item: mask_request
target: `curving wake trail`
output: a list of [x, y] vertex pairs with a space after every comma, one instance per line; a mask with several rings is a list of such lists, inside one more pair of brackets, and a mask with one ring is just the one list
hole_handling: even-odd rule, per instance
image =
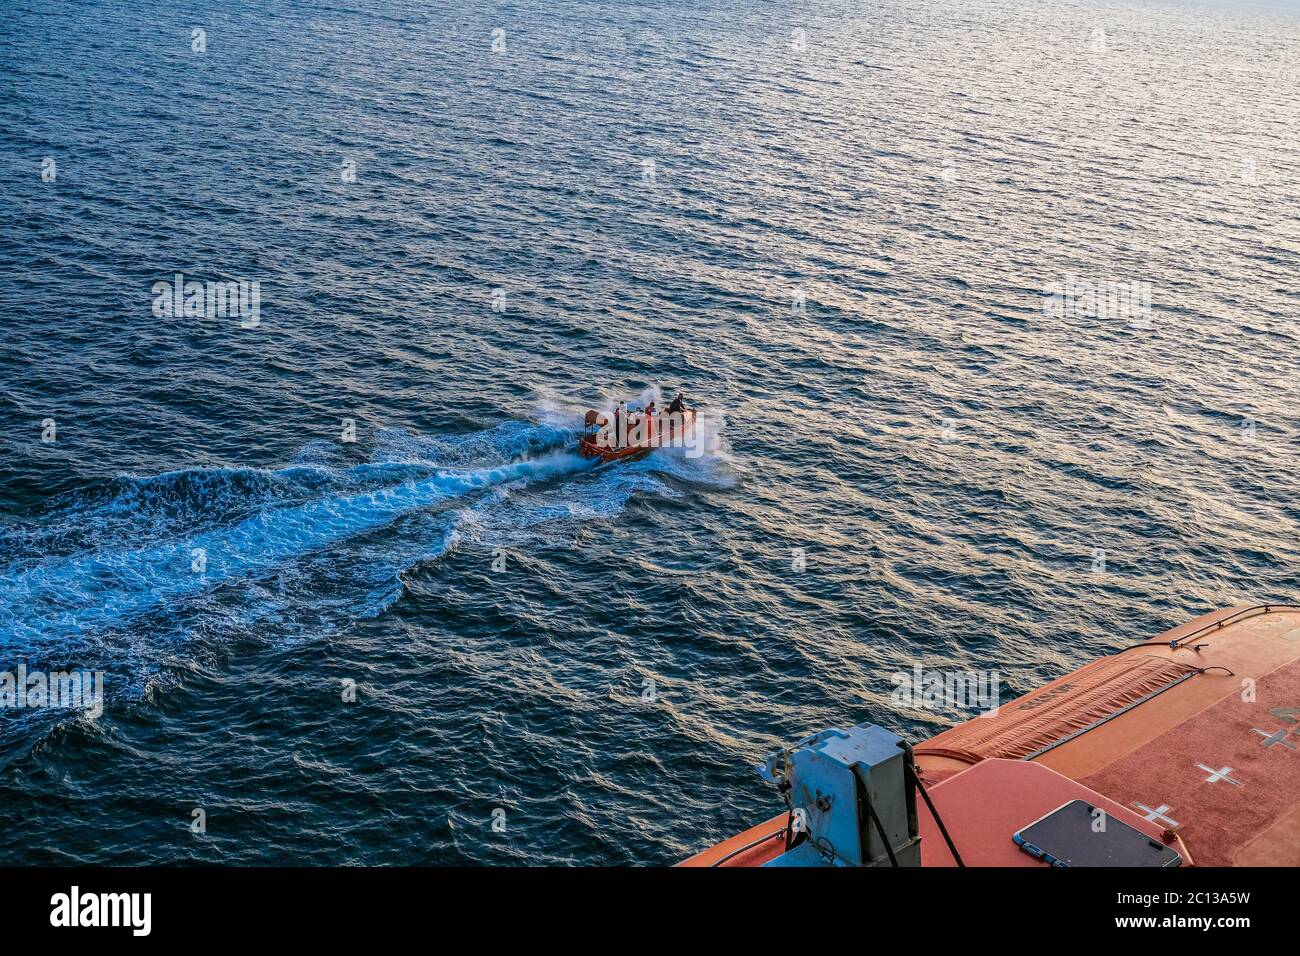
[[[535, 422], [510, 420], [480, 431], [451, 435], [420, 435], [401, 429], [379, 430], [367, 461], [358, 463], [334, 442], [310, 443], [291, 465], [275, 469], [236, 467], [183, 469], [142, 476], [122, 475], [50, 502], [29, 519], [0, 528], [0, 649], [9, 665], [50, 672], [66, 670], [103, 672], [106, 705], [152, 698], [154, 688], [169, 685], [200, 662], [246, 641], [286, 646], [352, 630], [355, 621], [379, 617], [401, 600], [423, 568], [432, 568], [459, 550], [569, 546], [586, 523], [617, 517], [634, 497], [679, 498], [683, 487], [727, 487], [732, 480], [723, 454], [693, 460], [669, 449], [639, 461], [602, 469], [570, 452], [581, 425], [581, 413], [550, 408]], [[81, 711], [0, 709], [0, 768], [66, 721], [93, 720]]]
[[0, 583], [0, 643], [27, 646], [112, 625], [180, 598], [233, 580], [255, 576], [282, 563], [390, 523], [405, 514], [511, 482], [540, 481], [582, 471], [593, 464], [569, 453], [473, 470], [443, 472], [373, 491], [266, 510], [230, 527], [148, 547], [131, 550], [109, 550], [64, 558], [23, 571]]

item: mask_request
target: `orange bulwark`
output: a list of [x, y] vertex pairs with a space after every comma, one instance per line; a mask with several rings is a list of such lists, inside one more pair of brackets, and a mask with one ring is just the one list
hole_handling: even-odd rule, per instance
[[[1213, 612], [1139, 645], [1094, 662], [1000, 707], [994, 715], [977, 717], [914, 746], [919, 775], [966, 866], [1049, 866], [1015, 846], [1012, 834], [1073, 799], [1081, 799], [1178, 852], [1184, 866], [1300, 866], [1300, 606], [1256, 604]], [[703, 851], [681, 866], [756, 866], [781, 855], [787, 818], [785, 814]], [[956, 864], [929, 810], [918, 801], [922, 866], [951, 866]]]

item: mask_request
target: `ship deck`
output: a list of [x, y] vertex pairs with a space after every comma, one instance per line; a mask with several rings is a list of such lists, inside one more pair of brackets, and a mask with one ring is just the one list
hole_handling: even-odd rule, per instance
[[[1011, 834], [1071, 799], [1082, 798], [1179, 851], [1186, 866], [1300, 865], [1300, 606], [1250, 605], [1213, 612], [1111, 656], [1098, 659], [999, 708], [994, 715], [976, 717], [915, 746], [916, 763], [963, 862], [969, 866], [1047, 866], [1015, 847]], [[783, 850], [784, 813], [684, 861], [687, 866], [756, 866], [776, 856]], [[928, 811], [921, 805], [922, 864], [952, 867], [954, 860]]]

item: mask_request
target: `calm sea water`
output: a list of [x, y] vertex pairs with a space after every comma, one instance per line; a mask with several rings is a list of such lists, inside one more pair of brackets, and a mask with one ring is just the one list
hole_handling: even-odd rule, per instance
[[[872, 720], [918, 739], [964, 716], [893, 707], [891, 674], [914, 666], [995, 671], [1011, 695], [1207, 610], [1247, 600], [1294, 600], [1300, 590], [1297, 379], [1300, 254], [1300, 14], [1289, 8], [988, 0], [466, 3], [11, 3], [0, 39], [0, 327], [0, 670], [104, 670], [108, 701], [98, 718], [34, 709], [0, 711], [0, 863], [665, 864], [771, 814], [779, 802], [750, 769], [768, 751], [822, 727]], [[709, 455], [658, 454], [631, 466], [592, 470], [571, 454], [584, 408], [680, 388], [716, 420]], [[152, 285], [180, 273], [197, 281], [259, 281], [260, 319], [155, 316]], [[1090, 282], [1120, 295], [1076, 296]]]

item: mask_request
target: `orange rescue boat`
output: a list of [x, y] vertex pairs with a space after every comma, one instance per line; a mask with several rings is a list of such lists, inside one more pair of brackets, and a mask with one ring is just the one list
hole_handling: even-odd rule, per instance
[[636, 425], [624, 429], [627, 438], [620, 443], [614, 429], [609, 424], [610, 416], [591, 410], [585, 414], [585, 427], [590, 430], [580, 438], [578, 451], [581, 457], [588, 459], [598, 459], [602, 464], [617, 461], [632, 461], [645, 457], [657, 448], [681, 445], [685, 436], [695, 427], [696, 413], [695, 409], [686, 409], [681, 413], [660, 412], [638, 429]]

